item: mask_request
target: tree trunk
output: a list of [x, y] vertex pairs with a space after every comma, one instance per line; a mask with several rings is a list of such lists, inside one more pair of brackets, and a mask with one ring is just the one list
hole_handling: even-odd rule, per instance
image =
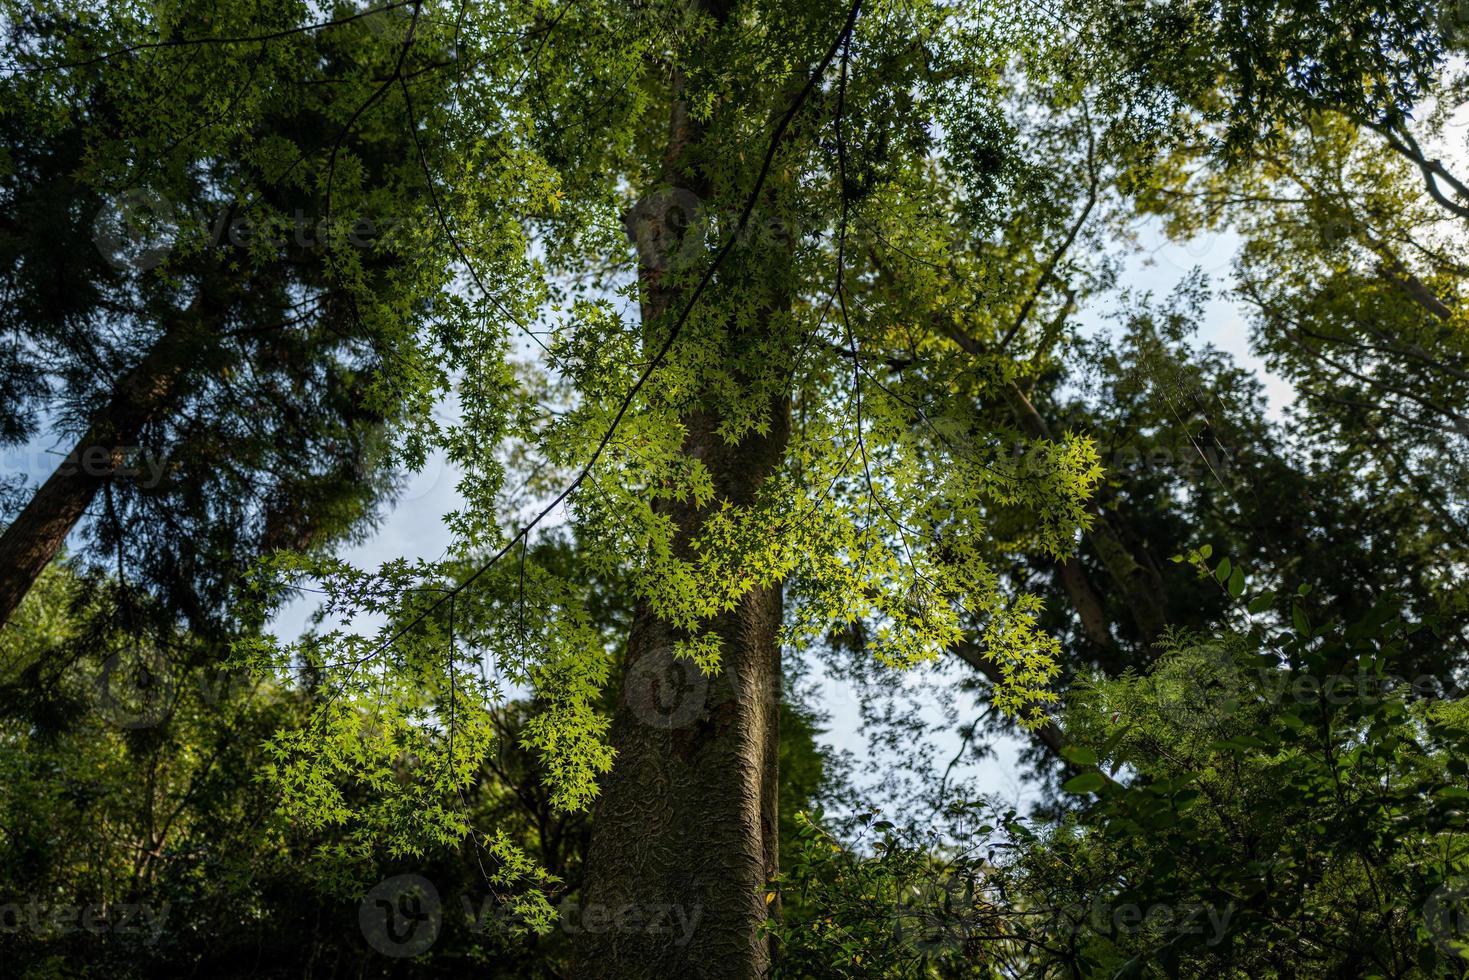
[[191, 361], [201, 330], [197, 322], [198, 303], [172, 325], [147, 353], [141, 362], [117, 384], [108, 406], [94, 418], [90, 426], [0, 538], [0, 626], [6, 624], [47, 565], [57, 556], [69, 535], [105, 483], [119, 475], [145, 426], [173, 409], [180, 391], [180, 380]]
[[1061, 583], [1078, 615], [1085, 635], [1100, 650], [1110, 655], [1115, 653], [1115, 642], [1110, 631], [1110, 625], [1101, 599], [1092, 587], [1077, 556], [1073, 555], [1060, 562], [1059, 573]]
[[[672, 657], [679, 633], [644, 606], [637, 611], [627, 646], [623, 684], [609, 738], [617, 758], [604, 784], [593, 822], [581, 905], [563, 921], [576, 934], [576, 976], [604, 978], [683, 977], [756, 978], [769, 974], [771, 951], [763, 930], [775, 906], [764, 899], [777, 869], [777, 758], [781, 669], [778, 633], [782, 618], [782, 593], [779, 586], [753, 589], [731, 610], [706, 624], [721, 640], [722, 667], [708, 678], [691, 662]], [[789, 436], [789, 402], [782, 396], [769, 404], [770, 428], [731, 447], [716, 433], [721, 419], [700, 409], [686, 414], [684, 452], [701, 460], [714, 482], [715, 498], [703, 509], [689, 501], [659, 505], [675, 521], [675, 552], [686, 559], [710, 509], [725, 501], [750, 505], [758, 488], [780, 466]], [[639, 251], [643, 323], [653, 332], [685, 295], [664, 286], [660, 260], [679, 248], [683, 226], [660, 219], [631, 229]], [[664, 165], [673, 205], [711, 200], [716, 191], [695, 161], [702, 128], [681, 101], [677, 77]], [[728, 5], [702, 0], [701, 7], [722, 25]]]
[[[692, 663], [672, 658], [676, 632], [644, 608], [638, 611], [628, 644], [624, 683], [610, 737], [618, 755], [593, 821], [583, 902], [566, 924], [578, 934], [578, 976], [605, 978], [662, 977], [763, 977], [769, 970], [770, 950], [761, 932], [770, 911], [764, 897], [776, 871], [778, 710], [782, 672], [777, 637], [782, 611], [781, 590], [776, 586], [750, 591], [735, 609], [708, 624], [723, 639], [721, 672], [706, 679]], [[722, 497], [744, 504], [779, 463], [790, 425], [782, 404], [769, 434], [728, 447], [714, 432], [718, 420], [703, 415], [690, 417], [685, 450], [705, 462]], [[672, 509], [682, 549], [701, 526], [704, 512], [682, 504]]]
[[[1121, 591], [1137, 630], [1144, 643], [1150, 645], [1161, 635], [1167, 624], [1162, 577], [1147, 555], [1135, 556], [1106, 516], [1093, 504], [1088, 507], [1093, 517], [1092, 526], [1084, 532], [1103, 566]], [[1078, 563], [1062, 570], [1062, 583], [1075, 603], [1087, 634], [1098, 640], [1105, 634], [1108, 641], [1102, 645], [1104, 650], [1113, 645], [1103, 623], [1100, 601], [1094, 589], [1086, 582], [1084, 572]], [[1007, 390], [1011, 409], [1021, 429], [1033, 438], [1051, 439], [1049, 427], [1024, 392], [1012, 381]]]

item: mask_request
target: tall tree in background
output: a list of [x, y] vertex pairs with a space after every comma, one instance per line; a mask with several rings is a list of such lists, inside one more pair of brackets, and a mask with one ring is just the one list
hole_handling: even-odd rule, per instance
[[[267, 4], [215, 7], [207, 18], [185, 5], [53, 9], [22, 3], [5, 10], [4, 130], [8, 149], [0, 176], [6, 222], [0, 231], [6, 335], [4, 435], [12, 444], [35, 438], [42, 427], [61, 441], [61, 461], [11, 518], [0, 540], [0, 623], [76, 528], [86, 529], [81, 559], [153, 594], [203, 635], [228, 621], [228, 591], [253, 556], [278, 548], [312, 549], [359, 534], [394, 488], [392, 448], [406, 424], [423, 424], [428, 403], [409, 388], [428, 367], [417, 354], [419, 319], [442, 302], [446, 253], [424, 238], [423, 167], [401, 122], [401, 95], [377, 79], [392, 70], [403, 39], [345, 14], [310, 31]], [[219, 44], [213, 37], [280, 34], [257, 43]]]

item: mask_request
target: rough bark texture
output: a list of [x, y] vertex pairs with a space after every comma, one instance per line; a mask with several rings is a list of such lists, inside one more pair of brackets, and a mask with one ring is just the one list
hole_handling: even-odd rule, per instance
[[[681, 636], [645, 608], [637, 612], [628, 643], [622, 690], [610, 735], [617, 761], [602, 787], [586, 861], [586, 880], [577, 920], [576, 976], [603, 978], [685, 977], [756, 978], [770, 972], [770, 945], [761, 932], [775, 907], [764, 900], [777, 869], [777, 759], [781, 664], [777, 639], [782, 617], [782, 591], [777, 587], [749, 591], [735, 609], [707, 624], [721, 638], [722, 668], [706, 679], [691, 662], [673, 659], [673, 645]], [[701, 410], [685, 415], [685, 452], [701, 460], [715, 482], [715, 500], [746, 505], [781, 462], [789, 436], [789, 404], [781, 398], [769, 406], [770, 430], [729, 447], [716, 433], [720, 420]], [[707, 202], [716, 192], [695, 162], [702, 132], [679, 97], [677, 77], [664, 164], [666, 178], [679, 192]], [[665, 287], [657, 257], [677, 248], [667, 222], [658, 221], [633, 229], [641, 260], [642, 311], [645, 324], [655, 329], [684, 295]], [[690, 501], [665, 507], [677, 526], [675, 548], [685, 557], [707, 514]], [[721, 24], [727, 15], [727, 4], [706, 0], [698, 5]]]
[[[707, 679], [690, 663], [672, 658], [677, 634], [645, 609], [638, 612], [628, 643], [624, 685], [610, 738], [618, 754], [595, 815], [578, 929], [578, 977], [760, 977], [767, 973], [771, 954], [760, 933], [770, 911], [763, 897], [776, 870], [778, 709], [781, 673], [777, 636], [782, 614], [779, 587], [749, 592], [736, 609], [709, 624], [722, 637], [723, 669]], [[778, 464], [787, 438], [788, 422], [782, 405], [769, 435], [729, 447], [712, 433], [716, 419], [692, 416], [686, 449], [710, 468], [722, 497], [744, 503]], [[673, 511], [683, 545], [701, 524], [702, 514], [685, 505]]]
[[99, 447], [98, 451], [112, 455], [109, 448], [90, 428], [74, 449], [48, 478], [0, 538], [0, 625], [7, 622], [44, 569], [59, 552], [67, 536], [90, 504], [107, 477], [81, 464], [89, 455], [91, 447]]

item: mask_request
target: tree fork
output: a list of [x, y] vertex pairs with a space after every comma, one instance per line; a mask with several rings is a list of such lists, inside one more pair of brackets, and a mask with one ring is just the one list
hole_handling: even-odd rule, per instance
[[[777, 584], [752, 589], [730, 610], [704, 624], [720, 640], [721, 668], [706, 678], [691, 661], [674, 658], [674, 645], [683, 636], [644, 605], [636, 611], [628, 642], [622, 687], [610, 735], [617, 759], [603, 786], [592, 827], [576, 946], [576, 975], [615, 979], [669, 976], [751, 978], [767, 976], [773, 956], [764, 927], [778, 906], [765, 898], [777, 867], [778, 718], [782, 675], [778, 637], [782, 619], [782, 587]], [[675, 524], [673, 547], [680, 557], [693, 558], [691, 547], [711, 509], [724, 501], [747, 506], [782, 462], [790, 432], [790, 398], [782, 393], [769, 398], [767, 430], [729, 446], [719, 434], [720, 419], [699, 407], [685, 413], [683, 452], [702, 461], [713, 483], [714, 497], [704, 508], [690, 500], [658, 502]], [[683, 99], [681, 75], [674, 73], [669, 135], [662, 160], [665, 180], [707, 201], [716, 191], [696, 152], [704, 130]], [[640, 258], [642, 317], [650, 339], [682, 295], [665, 284], [656, 257], [669, 254], [663, 227], [630, 227]], [[737, 230], [750, 218], [780, 141], [855, 24], [862, 0], [853, 0], [843, 27], [778, 124]], [[728, 0], [695, 0], [699, 9], [723, 28], [729, 16]], [[762, 311], [766, 323], [791, 304], [785, 295]]]

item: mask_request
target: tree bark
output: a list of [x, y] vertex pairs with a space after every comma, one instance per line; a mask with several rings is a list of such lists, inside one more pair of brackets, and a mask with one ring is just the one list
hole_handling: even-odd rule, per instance
[[[778, 635], [782, 619], [782, 590], [776, 586], [747, 592], [735, 608], [706, 624], [720, 639], [722, 666], [716, 675], [706, 678], [693, 663], [672, 656], [679, 633], [644, 606], [637, 610], [627, 645], [622, 688], [609, 737], [617, 759], [602, 788], [592, 827], [581, 903], [564, 922], [576, 934], [576, 976], [605, 978], [680, 977], [757, 978], [769, 974], [772, 950], [763, 930], [777, 906], [765, 899], [777, 870], [777, 797], [778, 719], [782, 675]], [[714, 482], [715, 496], [704, 509], [690, 501], [659, 504], [675, 523], [675, 552], [686, 559], [709, 511], [725, 502], [752, 505], [757, 490], [780, 466], [789, 437], [789, 401], [782, 395], [769, 403], [770, 429], [730, 446], [716, 433], [721, 419], [701, 408], [685, 414], [684, 452], [702, 461]], [[677, 197], [708, 201], [717, 193], [696, 152], [704, 131], [683, 103], [677, 76], [663, 170]], [[682, 230], [660, 221], [631, 229], [639, 251], [643, 322], [653, 333], [684, 295], [664, 285], [660, 259], [679, 249]], [[722, 25], [728, 8], [717, 0], [700, 0], [699, 7]]]
[[86, 431], [13, 522], [0, 535], [0, 626], [6, 624], [47, 565], [57, 556], [70, 533], [107, 481], [119, 475], [145, 426], [173, 410], [182, 388], [181, 380], [191, 364], [202, 329], [198, 321], [201, 311], [197, 302], [174, 322], [143, 358], [116, 386], [107, 407], [96, 415]]
[[1093, 588], [1077, 556], [1073, 555], [1059, 563], [1060, 581], [1080, 619], [1083, 631], [1087, 638], [1101, 650], [1110, 654], [1115, 653], [1116, 646], [1102, 601]]
[[[764, 898], [777, 867], [777, 753], [781, 666], [777, 637], [783, 610], [779, 586], [752, 590], [735, 609], [708, 624], [721, 638], [723, 667], [708, 679], [690, 662], [674, 660], [672, 648], [679, 635], [645, 608], [638, 610], [628, 643], [623, 688], [610, 736], [617, 760], [604, 785], [593, 823], [583, 901], [567, 925], [577, 933], [578, 976], [606, 978], [661, 977], [762, 977], [769, 971], [770, 949], [761, 932], [771, 911]], [[729, 447], [714, 433], [718, 420], [702, 414], [690, 417], [685, 450], [701, 459], [715, 478], [719, 497], [748, 504], [759, 485], [779, 464], [788, 436], [787, 411], [781, 405], [769, 434]], [[681, 504], [672, 509], [682, 549], [699, 530], [705, 511]]]

